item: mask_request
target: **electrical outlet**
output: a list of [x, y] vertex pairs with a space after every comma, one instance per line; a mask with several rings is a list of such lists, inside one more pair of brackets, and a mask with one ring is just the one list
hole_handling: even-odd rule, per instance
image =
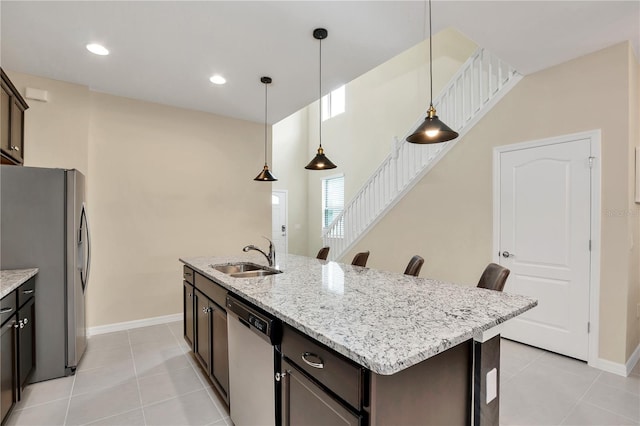
[[498, 382], [497, 375], [497, 369], [493, 367], [486, 375], [486, 404], [488, 404], [492, 401], [497, 397], [497, 389], [498, 385], [497, 380]]

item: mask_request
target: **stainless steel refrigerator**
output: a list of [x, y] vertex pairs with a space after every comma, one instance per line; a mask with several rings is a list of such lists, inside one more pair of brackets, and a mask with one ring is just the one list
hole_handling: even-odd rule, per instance
[[88, 281], [90, 261], [90, 246], [85, 199], [85, 177], [77, 170], [25, 167], [2, 165], [0, 169], [0, 269], [40, 268], [36, 278], [36, 367], [31, 380], [36, 382], [73, 374], [86, 347], [85, 295]]

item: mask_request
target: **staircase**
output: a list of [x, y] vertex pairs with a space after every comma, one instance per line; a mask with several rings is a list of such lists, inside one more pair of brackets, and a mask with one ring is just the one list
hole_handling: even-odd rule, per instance
[[323, 232], [323, 244], [330, 247], [329, 260], [338, 260], [352, 248], [400, 199], [412, 189], [467, 132], [508, 92], [513, 88], [522, 77], [517, 71], [486, 50], [478, 49], [463, 65], [433, 102], [440, 119], [461, 135], [456, 139], [438, 144], [420, 145], [408, 143], [404, 140], [424, 121], [424, 113], [402, 139], [393, 138], [391, 152], [339, 215]]

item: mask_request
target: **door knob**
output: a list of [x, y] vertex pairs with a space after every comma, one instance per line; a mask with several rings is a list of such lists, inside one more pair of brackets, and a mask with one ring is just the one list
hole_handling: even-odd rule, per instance
[[514, 257], [516, 256], [512, 253], [507, 252], [509, 251], [504, 251], [503, 250], [502, 255], [504, 258]]

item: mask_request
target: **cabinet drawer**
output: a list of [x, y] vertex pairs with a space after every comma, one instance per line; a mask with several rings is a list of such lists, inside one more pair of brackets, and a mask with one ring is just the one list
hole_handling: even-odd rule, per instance
[[16, 313], [17, 309], [16, 296], [16, 291], [13, 291], [2, 299], [0, 303], [0, 324], [3, 324]]
[[[364, 380], [362, 367], [356, 364], [290, 327], [285, 325], [283, 333], [281, 348], [283, 355], [293, 362], [305, 372], [310, 375], [359, 411], [361, 404]], [[314, 363], [320, 364], [315, 367], [309, 364]]]
[[26, 303], [30, 299], [35, 296], [35, 278], [33, 277], [23, 284], [17, 289], [18, 307], [20, 307]]
[[186, 281], [191, 284], [194, 284], [194, 271], [190, 268], [186, 266], [184, 266], [183, 269], [183, 277], [184, 281]]
[[208, 297], [210, 299], [224, 309], [226, 302], [227, 290], [221, 286], [212, 281], [205, 277], [197, 273], [194, 273], [195, 277], [195, 287]]

